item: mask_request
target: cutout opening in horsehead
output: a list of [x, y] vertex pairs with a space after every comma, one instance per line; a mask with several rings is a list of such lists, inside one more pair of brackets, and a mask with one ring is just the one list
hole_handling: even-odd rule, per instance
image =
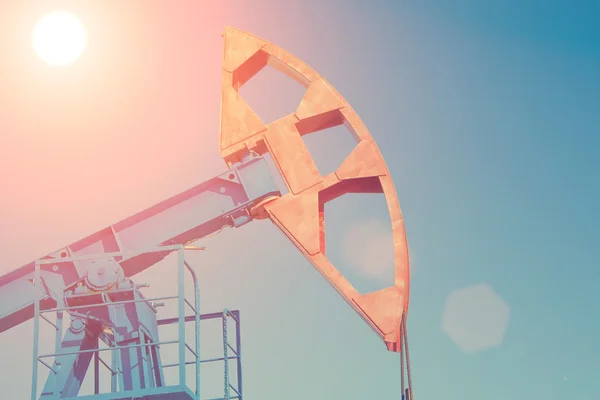
[[361, 178], [355, 182], [345, 181], [322, 192], [320, 196], [324, 211], [325, 248], [326, 256], [338, 270], [354, 287], [361, 294], [371, 293], [394, 285], [395, 265], [393, 234], [386, 200], [383, 194], [378, 178]]

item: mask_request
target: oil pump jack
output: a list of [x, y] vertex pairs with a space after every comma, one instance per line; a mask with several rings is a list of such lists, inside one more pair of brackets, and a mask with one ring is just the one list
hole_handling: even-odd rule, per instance
[[[34, 318], [32, 400], [86, 398], [93, 400], [141, 399], [181, 400], [200, 399], [200, 363], [199, 338], [200, 321], [215, 318], [223, 319], [223, 361], [225, 366], [224, 399], [242, 398], [239, 310], [227, 311], [200, 315], [197, 277], [185, 258], [186, 251], [198, 249], [190, 244], [225, 227], [238, 228], [254, 220], [270, 219], [378, 336], [389, 351], [400, 353], [402, 376], [402, 399], [413, 400], [406, 332], [410, 277], [408, 249], [403, 219], [392, 178], [377, 145], [358, 115], [334, 88], [314, 70], [291, 54], [262, 38], [228, 27], [224, 33], [224, 56], [222, 72], [220, 151], [229, 169], [218, 176], [0, 277], [0, 333]], [[366, 294], [360, 294], [327, 258], [324, 229], [324, 204], [347, 193], [384, 193], [392, 223], [395, 263], [394, 286]], [[296, 111], [266, 126], [239, 94], [239, 88], [268, 64], [306, 87], [306, 91]], [[301, 136], [342, 124], [348, 128], [357, 141], [356, 147], [334, 173], [322, 177]], [[178, 293], [168, 297], [150, 298], [143, 295], [135, 276], [172, 254], [177, 254]], [[39, 354], [39, 325], [48, 323], [57, 332], [54, 353]], [[205, 193], [216, 193], [228, 199], [226, 208], [217, 213], [202, 212]], [[290, 192], [284, 195], [278, 190], [264, 156], [269, 153]], [[94, 395], [79, 396], [82, 383], [93, 361], [95, 378]], [[168, 344], [177, 346], [178, 362], [168, 365], [162, 362], [160, 347]], [[178, 306], [175, 318], [161, 318], [158, 301], [174, 300]], [[110, 389], [102, 393], [98, 380], [98, 367], [100, 363], [110, 371]], [[177, 325], [177, 340], [160, 342], [159, 327]], [[163, 373], [169, 366], [177, 369], [178, 383], [167, 385]], [[227, 320], [236, 323], [236, 346], [228, 343]], [[236, 385], [229, 381], [228, 368], [231, 359], [238, 365]], [[43, 366], [48, 370], [48, 376], [41, 392], [37, 386], [38, 373]], [[184, 290], [185, 279], [191, 279], [194, 288], [193, 300], [186, 298]], [[194, 323], [194, 339], [186, 341], [185, 325]], [[186, 372], [188, 368], [195, 368], [193, 386]], [[110, 354], [110, 364], [102, 357], [106, 352]], [[405, 367], [408, 374], [408, 386], [404, 381]], [[162, 229], [167, 222], [169, 230]]]

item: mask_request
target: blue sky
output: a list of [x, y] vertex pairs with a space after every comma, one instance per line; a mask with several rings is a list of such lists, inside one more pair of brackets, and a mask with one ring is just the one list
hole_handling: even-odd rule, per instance
[[[91, 38], [92, 45], [121, 35], [119, 44], [91, 46], [73, 73], [50, 72], [10, 46], [0, 77], [7, 90], [0, 95], [0, 126], [4, 169], [0, 176], [5, 189], [0, 217], [6, 272], [224, 171], [217, 147], [220, 55], [222, 26], [232, 25], [264, 37], [308, 62], [339, 90], [365, 122], [382, 151], [394, 179], [405, 218], [413, 266], [409, 327], [415, 396], [419, 400], [454, 398], [468, 400], [596, 398], [600, 304], [596, 294], [600, 204], [600, 71], [600, 6], [597, 2], [437, 1], [422, 2], [345, 0], [289, 2], [260, 0], [253, 2], [225, 2], [222, 7], [175, 3], [150, 9], [144, 2], [108, 12], [95, 1], [80, 7], [83, 20], [99, 14]], [[192, 262], [201, 266], [203, 311], [210, 312], [226, 307], [242, 311], [245, 388], [247, 398], [335, 398], [358, 399], [399, 396], [399, 362], [289, 243], [267, 222], [258, 222], [212, 239], [206, 255], [192, 255]], [[467, 354], [441, 330], [447, 297], [458, 289], [487, 283], [511, 310], [501, 345]], [[352, 199], [331, 209], [331, 257], [358, 287], [383, 285], [352, 265], [347, 252], [353, 226], [373, 227], [386, 218], [379, 205], [369, 209], [371, 199]], [[15, 360], [0, 376], [4, 388], [11, 381], [13, 399], [28, 393], [30, 357], [22, 355], [30, 345], [30, 326], [24, 325], [0, 336], [0, 351]], [[276, 115], [297, 102], [301, 92], [285, 93], [281, 79], [278, 87], [262, 90], [248, 84], [248, 102]], [[2, 40], [28, 45], [28, 22], [39, 18], [43, 9], [16, 4], [7, 8], [11, 21]], [[337, 133], [313, 141], [316, 159], [342, 158], [350, 149], [330, 139]], [[490, 312], [483, 317], [465, 317], [474, 332], [481, 323], [493, 325], [496, 317]], [[150, 272], [140, 279], [160, 283], [162, 275]], [[78, 10], [75, 2], [56, 2], [61, 6]], [[102, 65], [101, 54], [115, 56]], [[41, 191], [44, 201], [33, 200]], [[81, 190], [93, 182], [94, 190]], [[113, 100], [101, 101], [106, 92]], [[52, 103], [52, 114], [44, 111]]]

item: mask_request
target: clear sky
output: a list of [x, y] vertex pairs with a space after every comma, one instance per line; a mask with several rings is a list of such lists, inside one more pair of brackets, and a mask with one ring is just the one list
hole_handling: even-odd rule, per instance
[[[220, 76], [223, 26], [231, 25], [266, 38], [307, 62], [335, 86], [364, 120], [383, 153], [396, 184], [407, 227], [413, 270], [409, 330], [416, 400], [596, 399], [599, 364], [600, 301], [597, 296], [600, 204], [600, 33], [598, 1], [432, 1], [423, 2], [348, 0], [171, 2], [105, 1], [20, 1], [0, 4], [0, 228], [1, 273], [5, 273], [211, 177], [226, 169], [218, 151]], [[399, 398], [399, 362], [275, 228], [263, 220], [211, 239], [208, 253], [191, 257], [202, 275], [202, 312], [239, 308], [243, 317], [244, 387], [246, 399]], [[330, 256], [359, 288], [387, 287], [386, 216], [376, 199], [351, 198], [328, 209]], [[31, 51], [30, 34], [35, 21], [56, 7], [76, 12], [89, 29], [89, 45], [81, 59], [70, 68], [51, 68], [39, 61]], [[31, 324], [0, 334], [0, 383], [7, 398], [22, 399], [29, 395]], [[302, 93], [283, 79], [262, 74], [241, 91], [264, 119], [279, 117], [293, 110]], [[316, 159], [334, 166], [349, 150], [338, 130], [328, 136], [308, 138]], [[466, 293], [460, 307], [446, 307], [451, 294]], [[141, 280], [160, 283], [163, 276], [150, 270]], [[441, 327], [445, 316], [458, 333], [448, 336]], [[473, 343], [493, 344], [497, 346], [468, 352]], [[356, 244], [366, 238], [378, 238], [361, 251]], [[510, 309], [506, 325], [502, 320], [502, 304]], [[472, 288], [482, 284], [491, 289], [487, 294]]]

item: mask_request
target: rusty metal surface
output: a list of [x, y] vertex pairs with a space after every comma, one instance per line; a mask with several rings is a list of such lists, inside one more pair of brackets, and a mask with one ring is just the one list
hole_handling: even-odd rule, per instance
[[[401, 324], [408, 310], [410, 273], [408, 249], [403, 219], [395, 188], [384, 160], [370, 133], [355, 111], [329, 83], [309, 66], [288, 52], [265, 40], [245, 32], [229, 27], [224, 32], [224, 58], [223, 62], [220, 148], [224, 160], [229, 164], [239, 161], [249, 150], [261, 154], [270, 153], [290, 192], [284, 196], [265, 203], [263, 213], [270, 218], [353, 308], [382, 339], [389, 350], [399, 352], [401, 348], [402, 336]], [[324, 230], [324, 203], [348, 193], [384, 193], [392, 223], [395, 263], [394, 286], [361, 295], [327, 258]], [[239, 94], [240, 87], [267, 65], [275, 68], [303, 85], [307, 90], [296, 111], [268, 125], [263, 122]], [[325, 176], [321, 175], [302, 138], [303, 135], [344, 124], [358, 141], [357, 146], [335, 172]]]

